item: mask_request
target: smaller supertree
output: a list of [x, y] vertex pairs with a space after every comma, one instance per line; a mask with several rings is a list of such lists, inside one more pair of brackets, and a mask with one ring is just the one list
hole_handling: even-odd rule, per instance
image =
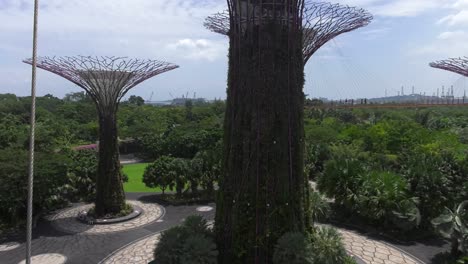
[[456, 58], [452, 58], [444, 60], [433, 62], [429, 64], [431, 67], [440, 69], [452, 72], [457, 73], [465, 77], [468, 77], [468, 57], [464, 57]]
[[[98, 173], [96, 183], [95, 213], [98, 218], [108, 214], [118, 214], [125, 208], [125, 197], [120, 169], [117, 126], [117, 112], [120, 101], [129, 90], [145, 80], [179, 67], [173, 64], [152, 60], [127, 59], [122, 57], [93, 57], [80, 56], [76, 57], [44, 57], [38, 58], [37, 67], [54, 73], [74, 83], [85, 90], [95, 103], [99, 117], [99, 152]], [[25, 63], [31, 64], [33, 60], [29, 59]]]

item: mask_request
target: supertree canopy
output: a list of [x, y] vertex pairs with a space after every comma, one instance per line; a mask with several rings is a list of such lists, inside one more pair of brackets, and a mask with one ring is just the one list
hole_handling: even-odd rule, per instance
[[[330, 40], [344, 33], [366, 26], [371, 22], [373, 18], [371, 14], [365, 10], [360, 8], [346, 6], [324, 2], [306, 1], [303, 6], [301, 20], [302, 18], [303, 38], [303, 47], [304, 65], [312, 57], [314, 53]], [[229, 11], [224, 11], [208, 17], [204, 23], [205, 27], [214, 32], [224, 35], [230, 35], [231, 23], [236, 23], [241, 25], [245, 25], [247, 20], [247, 16], [238, 17], [231, 20], [229, 15]]]
[[[85, 90], [95, 103], [99, 117], [99, 154], [98, 173], [96, 181], [95, 213], [97, 217], [121, 212], [125, 206], [125, 197], [120, 169], [117, 126], [117, 121], [116, 117], [119, 103], [123, 96], [132, 88], [144, 81], [159, 74], [175, 69], [178, 65], [152, 60], [127, 59], [122, 57], [100, 57], [79, 56], [75, 57], [38, 57], [37, 67], [54, 73], [74, 83]], [[31, 59], [26, 59], [25, 63], [32, 64]]]
[[440, 61], [430, 63], [431, 67], [440, 69], [452, 72], [457, 73], [463, 76], [468, 77], [468, 57], [464, 56], [466, 57], [460, 58], [452, 58]]

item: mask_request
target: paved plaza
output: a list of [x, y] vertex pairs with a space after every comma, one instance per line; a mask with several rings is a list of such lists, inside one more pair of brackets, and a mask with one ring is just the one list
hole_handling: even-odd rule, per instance
[[[214, 204], [178, 206], [169, 206], [163, 207], [152, 201], [153, 195], [142, 195], [139, 200], [133, 200], [129, 202], [142, 208], [144, 212], [141, 216], [127, 222], [107, 225], [90, 226], [77, 221], [74, 216], [80, 211], [87, 209], [89, 205], [78, 205], [57, 212], [53, 215], [46, 217], [46, 221], [42, 221], [34, 231], [32, 244], [33, 264], [91, 263], [114, 264], [120, 263], [125, 264], [146, 264], [151, 260], [161, 232], [173, 226], [181, 224], [188, 215], [200, 214], [210, 221], [214, 220]], [[339, 230], [343, 237], [346, 249], [350, 254], [356, 256], [368, 264], [421, 264], [425, 262], [398, 248], [374, 238], [352, 231], [340, 228]], [[16, 239], [4, 240], [0, 244], [0, 264], [13, 264], [24, 263], [25, 246], [23, 241]]]

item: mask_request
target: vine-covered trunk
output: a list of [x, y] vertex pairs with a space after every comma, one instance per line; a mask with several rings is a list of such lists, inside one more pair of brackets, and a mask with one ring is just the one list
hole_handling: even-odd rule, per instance
[[124, 209], [125, 203], [125, 196], [120, 169], [118, 139], [116, 113], [112, 113], [110, 114], [100, 114], [99, 121], [99, 150], [98, 173], [96, 183], [96, 189], [95, 212], [98, 217], [108, 214], [115, 214], [120, 212]]
[[303, 170], [304, 134], [303, 116], [304, 98], [303, 89], [304, 79], [303, 70], [302, 37], [300, 30], [278, 23], [272, 22], [261, 26], [255, 25], [240, 36], [233, 33], [230, 37], [229, 62], [227, 100], [224, 129], [224, 153], [223, 168], [217, 205], [215, 229], [219, 253], [219, 263], [271, 263], [271, 258], [277, 239], [286, 232], [293, 231], [306, 232], [309, 222], [306, 212], [306, 181]]

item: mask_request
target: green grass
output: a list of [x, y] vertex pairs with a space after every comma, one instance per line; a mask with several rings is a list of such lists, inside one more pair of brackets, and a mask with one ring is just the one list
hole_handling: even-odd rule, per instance
[[138, 164], [134, 164], [124, 165], [123, 170], [124, 173], [128, 175], [128, 182], [124, 183], [124, 191], [127, 192], [147, 192], [152, 193], [156, 192], [160, 192], [162, 191], [158, 188], [152, 188], [146, 187], [142, 180], [145, 168], [150, 164], [148, 163], [142, 163]]

